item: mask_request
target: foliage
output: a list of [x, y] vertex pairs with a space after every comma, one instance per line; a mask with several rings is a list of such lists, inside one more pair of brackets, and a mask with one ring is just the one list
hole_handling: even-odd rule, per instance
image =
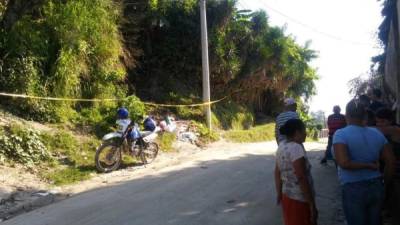
[[373, 71], [369, 72], [371, 73], [365, 75], [359, 76], [349, 81], [350, 90], [349, 93], [354, 96], [359, 96], [367, 93], [374, 88], [383, 89], [384, 78], [383, 78], [382, 74], [377, 73]]
[[[0, 45], [2, 56], [0, 76], [0, 90], [8, 92], [29, 94], [34, 95], [79, 98], [89, 98], [120, 97], [125, 95], [126, 91], [125, 85], [120, 85], [125, 76], [125, 71], [118, 57], [122, 54], [122, 46], [119, 35], [118, 24], [120, 13], [118, 4], [111, 0], [78, 0], [70, 1], [50, 0], [39, 9], [40, 14], [29, 14], [19, 20], [9, 32], [4, 31], [0, 33], [1, 38]], [[35, 100], [18, 100], [16, 105], [14, 101], [9, 103], [16, 111], [28, 118], [53, 122], [69, 119], [74, 116], [74, 111], [80, 108], [91, 106], [87, 104], [75, 104], [63, 102], [51, 102]]]
[[[6, 29], [0, 31], [0, 54], [2, 58], [0, 76], [0, 91], [24, 93], [33, 95], [78, 98], [123, 98], [130, 94], [135, 93], [145, 100], [167, 103], [187, 103], [200, 102], [201, 90], [200, 18], [198, 1], [140, 0], [136, 5], [125, 1], [101, 0], [48, 0], [25, 13], [23, 17], [19, 18], [10, 30]], [[232, 102], [242, 108], [241, 115], [231, 115], [220, 125], [224, 127], [248, 127], [251, 122], [250, 112], [262, 112], [266, 114], [274, 114], [280, 106], [283, 95], [300, 96], [307, 100], [315, 91], [314, 81], [317, 77], [315, 69], [310, 66], [310, 61], [316, 57], [316, 53], [309, 48], [309, 43], [299, 45], [292, 36], [286, 35], [283, 28], [271, 26], [266, 11], [237, 10], [237, 0], [209, 0], [207, 4], [207, 8], [210, 48], [210, 62], [211, 80], [213, 99], [232, 94]], [[117, 103], [108, 102], [92, 103], [52, 102], [28, 99], [17, 100], [12, 98], [1, 102], [15, 112], [30, 119], [53, 122], [71, 120], [82, 126], [92, 126], [98, 136], [111, 125], [114, 112], [117, 106], [124, 105], [130, 109], [132, 119], [139, 119], [146, 110], [137, 97]], [[181, 118], [202, 121], [202, 108], [178, 108], [172, 110]], [[220, 120], [225, 120], [218, 111], [215, 116]], [[6, 5], [1, 5], [0, 11], [4, 11]], [[248, 121], [243, 125], [241, 120]]]
[[317, 140], [318, 138], [319, 131], [322, 129], [322, 124], [321, 124], [314, 118], [309, 113], [309, 107], [306, 105], [301, 101], [297, 101], [298, 106], [299, 110], [298, 111], [300, 119], [305, 123], [306, 127], [307, 137], [313, 140]]
[[90, 178], [90, 174], [94, 172], [93, 171], [74, 167], [68, 167], [63, 169], [59, 169], [49, 172], [44, 172], [43, 176], [53, 184], [59, 186], [74, 183], [81, 181], [86, 180]]
[[79, 140], [69, 132], [63, 131], [59, 131], [55, 133], [44, 133], [41, 135], [44, 143], [58, 161], [57, 165], [55, 165], [53, 170], [47, 171], [42, 171], [40, 175], [56, 185], [62, 185], [84, 180], [90, 178], [90, 174], [95, 172], [94, 159], [95, 152], [100, 143], [98, 139], [91, 138]]
[[115, 122], [117, 119], [116, 115], [117, 109], [119, 107], [123, 107], [127, 108], [130, 114], [130, 118], [134, 121], [141, 121], [146, 113], [146, 108], [142, 101], [138, 97], [134, 96], [130, 96], [117, 103], [118, 107], [102, 105], [98, 107], [90, 108], [83, 108], [79, 114], [72, 119], [73, 123], [82, 129], [87, 128], [89, 132], [93, 133], [99, 138], [100, 138], [107, 133], [111, 132], [115, 126]]
[[196, 131], [198, 132], [200, 136], [200, 140], [205, 143], [214, 142], [219, 140], [220, 138], [219, 134], [213, 130], [208, 129], [204, 124], [194, 121], [192, 121], [191, 126], [194, 126]]
[[[315, 93], [315, 86], [314, 82], [318, 77], [315, 69], [308, 64], [316, 57], [316, 53], [309, 48], [310, 42], [303, 45], [297, 44], [294, 38], [285, 34], [282, 28], [270, 26], [266, 12], [262, 11], [255, 12], [244, 10], [240, 11], [236, 7], [237, 2], [233, 0], [209, 0], [207, 4], [208, 25], [209, 33], [210, 68], [212, 92], [214, 98], [222, 97], [231, 94], [233, 103], [248, 106], [256, 111], [272, 112], [275, 105], [271, 104], [275, 99], [281, 100], [284, 95], [304, 97], [306, 100]], [[138, 22], [145, 32], [136, 32], [138, 44], [143, 50], [138, 62], [141, 66], [132, 72], [129, 80], [135, 84], [138, 95], [143, 98], [157, 101], [181, 103], [180, 99], [176, 99], [167, 93], [173, 93], [186, 101], [188, 97], [191, 103], [201, 99], [201, 67], [199, 13], [197, 1], [172, 1], [161, 0], [152, 2], [151, 6], [145, 9], [143, 15]], [[191, 115], [190, 109], [179, 109], [179, 114], [186, 118]], [[124, 38], [134, 37], [128, 35]]]
[[316, 127], [320, 130], [325, 127], [326, 127], [327, 117], [326, 119], [325, 112], [321, 110], [320, 110], [316, 112], [311, 112], [310, 117], [311, 115], [311, 118], [315, 121], [316, 125]]
[[270, 141], [275, 140], [275, 125], [274, 123], [270, 123], [264, 125], [256, 126], [247, 130], [234, 130], [226, 131], [223, 136], [225, 138], [230, 141], [235, 142], [243, 143], [248, 142], [259, 142]]
[[[130, 96], [123, 101], [121, 105], [122, 107], [126, 107], [128, 110], [129, 111], [131, 120], [135, 121], [139, 121], [144, 118], [145, 114], [145, 106], [138, 97], [134, 96]], [[114, 114], [115, 116], [115, 111]]]
[[60, 163], [72, 166], [89, 166], [93, 164], [93, 160], [95, 151], [99, 144], [99, 141], [92, 139], [82, 141], [78, 141], [71, 133], [63, 131], [59, 131], [54, 134], [47, 133], [43, 133], [42, 136], [43, 141], [47, 147], [52, 153], [56, 157], [64, 160]]
[[50, 161], [52, 158], [48, 150], [42, 141], [40, 137], [40, 133], [30, 128], [26, 128], [20, 125], [14, 125], [5, 127], [0, 134], [0, 161], [11, 160], [25, 165], [31, 167], [44, 161]]
[[248, 129], [253, 126], [254, 120], [253, 113], [246, 107], [244, 107], [232, 101], [226, 101], [228, 102], [223, 102], [217, 105], [213, 106], [213, 111], [215, 116], [213, 120], [214, 125], [220, 128], [227, 129], [236, 129], [234, 130]]

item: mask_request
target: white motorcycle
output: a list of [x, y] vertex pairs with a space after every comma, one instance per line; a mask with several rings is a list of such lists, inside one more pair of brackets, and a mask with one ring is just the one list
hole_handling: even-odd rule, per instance
[[119, 168], [122, 161], [122, 153], [128, 154], [141, 160], [143, 164], [148, 164], [154, 161], [159, 151], [159, 146], [155, 141], [159, 128], [152, 132], [148, 131], [140, 132], [137, 124], [133, 123], [126, 124], [126, 121], [117, 121], [117, 124], [122, 128], [117, 132], [113, 132], [105, 135], [102, 139], [103, 143], [96, 151], [95, 158], [95, 163], [96, 167], [99, 172], [110, 172]]

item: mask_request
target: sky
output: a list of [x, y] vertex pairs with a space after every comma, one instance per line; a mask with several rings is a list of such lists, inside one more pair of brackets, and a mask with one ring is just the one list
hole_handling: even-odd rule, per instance
[[317, 69], [320, 79], [316, 82], [317, 90], [317, 95], [313, 97], [309, 103], [311, 112], [321, 110], [328, 114], [330, 114], [334, 105], [340, 105], [344, 111], [346, 103], [351, 99], [348, 82], [352, 79], [359, 76], [367, 74], [371, 65], [371, 57], [377, 55], [382, 51], [378, 45], [377, 36], [378, 27], [382, 21], [381, 12], [381, 3], [376, 0], [262, 0], [239, 0], [238, 8], [244, 8], [254, 10], [262, 9], [266, 11], [269, 17], [269, 22], [273, 25], [286, 27], [286, 33], [294, 36], [299, 44], [303, 44], [308, 40], [312, 40], [311, 49], [318, 51], [319, 57], [311, 63]]

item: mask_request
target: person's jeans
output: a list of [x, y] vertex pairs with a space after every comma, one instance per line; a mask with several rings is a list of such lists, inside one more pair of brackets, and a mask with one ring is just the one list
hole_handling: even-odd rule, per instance
[[344, 211], [347, 222], [348, 225], [381, 225], [381, 212], [383, 204], [384, 198], [384, 187], [381, 179], [373, 179], [359, 182], [344, 184], [342, 187], [342, 198]]
[[328, 160], [333, 160], [333, 157], [331, 149], [332, 147], [333, 140], [333, 136], [329, 135], [328, 139], [328, 143], [325, 154], [325, 159]]

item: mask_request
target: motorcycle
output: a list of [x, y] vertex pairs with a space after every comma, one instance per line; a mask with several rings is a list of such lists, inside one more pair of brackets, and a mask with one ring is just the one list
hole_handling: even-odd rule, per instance
[[127, 126], [118, 121], [117, 123], [122, 129], [116, 132], [106, 134], [102, 139], [103, 142], [100, 147], [96, 150], [95, 159], [95, 164], [98, 171], [107, 173], [115, 170], [120, 167], [122, 160], [122, 154], [128, 154], [139, 159], [144, 164], [152, 163], [155, 159], [159, 151], [159, 147], [155, 140], [157, 137], [158, 128], [154, 132], [148, 131], [140, 132], [137, 123], [131, 123]]

